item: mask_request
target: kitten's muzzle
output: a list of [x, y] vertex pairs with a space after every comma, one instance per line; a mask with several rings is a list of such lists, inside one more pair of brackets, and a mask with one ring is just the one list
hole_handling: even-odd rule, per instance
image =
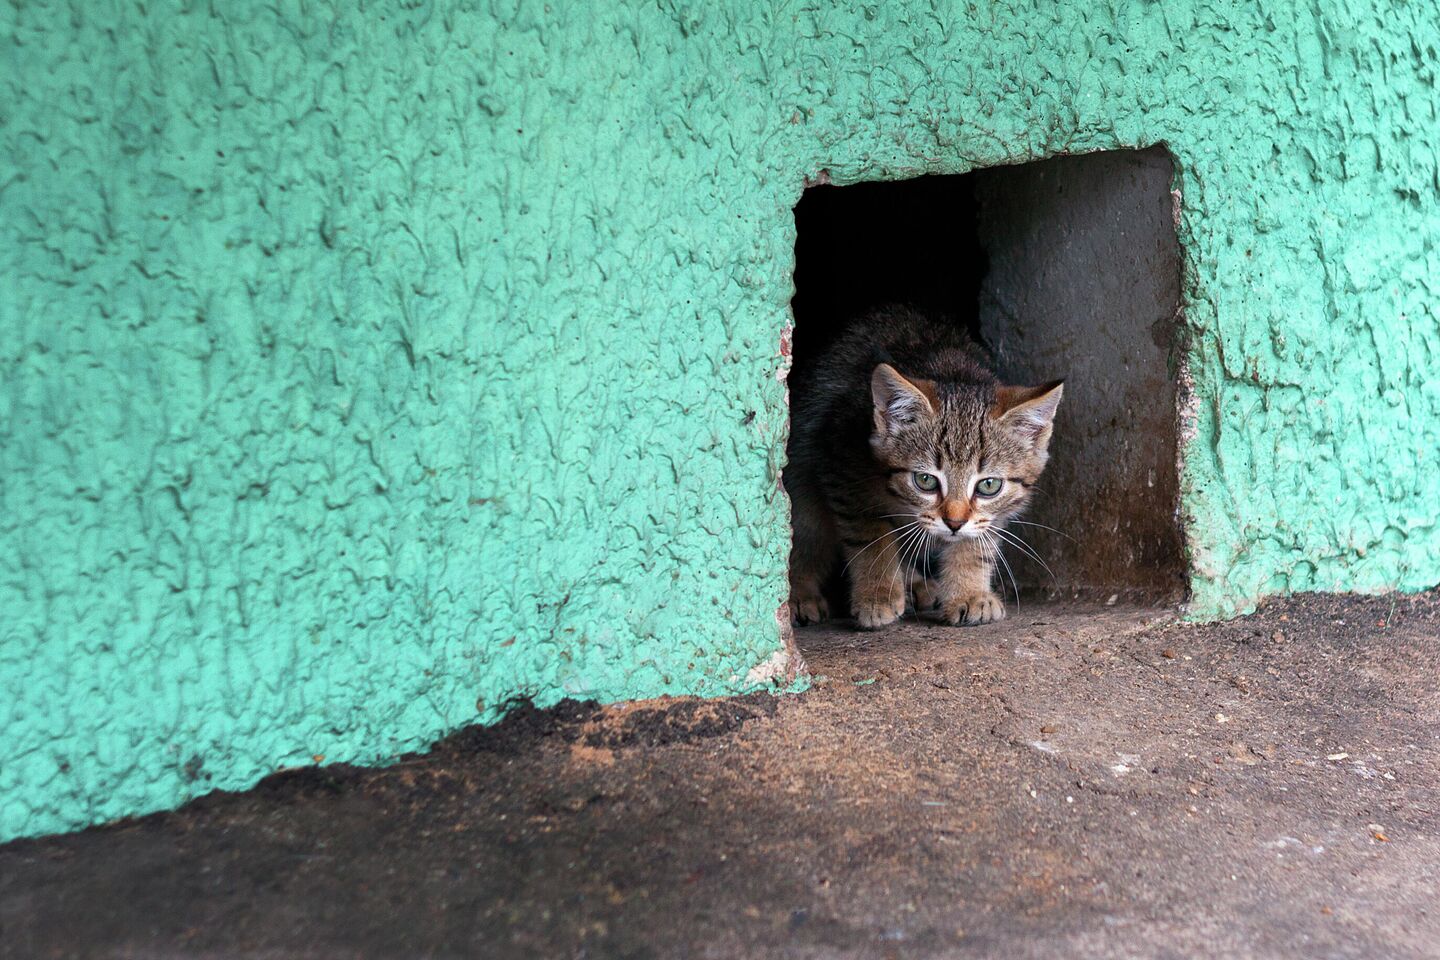
[[964, 518], [960, 519], [955, 519], [948, 517], [944, 517], [943, 522], [952, 532], [959, 531], [968, 520]]

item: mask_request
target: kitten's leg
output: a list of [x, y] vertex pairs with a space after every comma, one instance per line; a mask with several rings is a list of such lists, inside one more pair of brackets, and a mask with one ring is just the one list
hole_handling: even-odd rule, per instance
[[791, 496], [793, 538], [790, 565], [790, 608], [792, 619], [800, 625], [822, 621], [829, 617], [828, 604], [824, 596], [824, 585], [832, 569], [838, 551], [834, 526], [827, 507], [808, 491], [798, 490]]
[[938, 609], [940, 602], [940, 596], [936, 588], [934, 581], [921, 574], [916, 574], [912, 582], [912, 589], [915, 612], [926, 612]]
[[1003, 620], [1007, 614], [1002, 600], [991, 589], [994, 572], [994, 564], [978, 540], [968, 540], [954, 545], [947, 550], [942, 560], [939, 583], [940, 609], [943, 618], [952, 625], [973, 625]]
[[852, 613], [861, 629], [876, 629], [894, 622], [904, 613], [909, 576], [900, 568], [899, 560], [905, 538], [887, 525], [872, 522], [867, 524], [841, 524], [839, 529], [850, 589]]

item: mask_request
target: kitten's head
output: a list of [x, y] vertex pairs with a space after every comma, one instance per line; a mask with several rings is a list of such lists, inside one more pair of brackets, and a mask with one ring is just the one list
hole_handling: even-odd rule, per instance
[[1023, 509], [1046, 462], [1054, 417], [1062, 394], [1061, 380], [1035, 387], [956, 384], [907, 378], [884, 362], [873, 371], [871, 385], [875, 423], [870, 442], [876, 460], [890, 471], [887, 486], [892, 499], [886, 513], [913, 517], [936, 541], [949, 542], [980, 537]]

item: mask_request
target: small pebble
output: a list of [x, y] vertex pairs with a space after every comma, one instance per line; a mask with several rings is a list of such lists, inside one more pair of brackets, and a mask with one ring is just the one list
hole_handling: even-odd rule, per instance
[[1166, 648], [1168, 649], [1163, 650], [1161, 654], [1164, 657], [1168, 659], [1175, 659], [1177, 656], [1176, 652], [1172, 649]]

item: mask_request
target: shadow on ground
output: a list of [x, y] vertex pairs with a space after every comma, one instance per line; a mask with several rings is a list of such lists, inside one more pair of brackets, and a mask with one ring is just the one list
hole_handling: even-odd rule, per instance
[[8, 957], [646, 957], [1209, 956], [1399, 957], [1440, 955], [1440, 638], [1440, 596], [1408, 598], [1303, 598], [1272, 604], [1255, 616], [1211, 627], [1180, 624], [1164, 609], [1029, 604], [1002, 625], [962, 630], [911, 623], [878, 635], [810, 627], [798, 637], [818, 681], [806, 696], [671, 701], [605, 708], [568, 702], [551, 711], [519, 710], [497, 728], [464, 730], [427, 754], [375, 772], [337, 767], [278, 776], [245, 794], [212, 796], [178, 811], [62, 837], [0, 846], [0, 955]]

